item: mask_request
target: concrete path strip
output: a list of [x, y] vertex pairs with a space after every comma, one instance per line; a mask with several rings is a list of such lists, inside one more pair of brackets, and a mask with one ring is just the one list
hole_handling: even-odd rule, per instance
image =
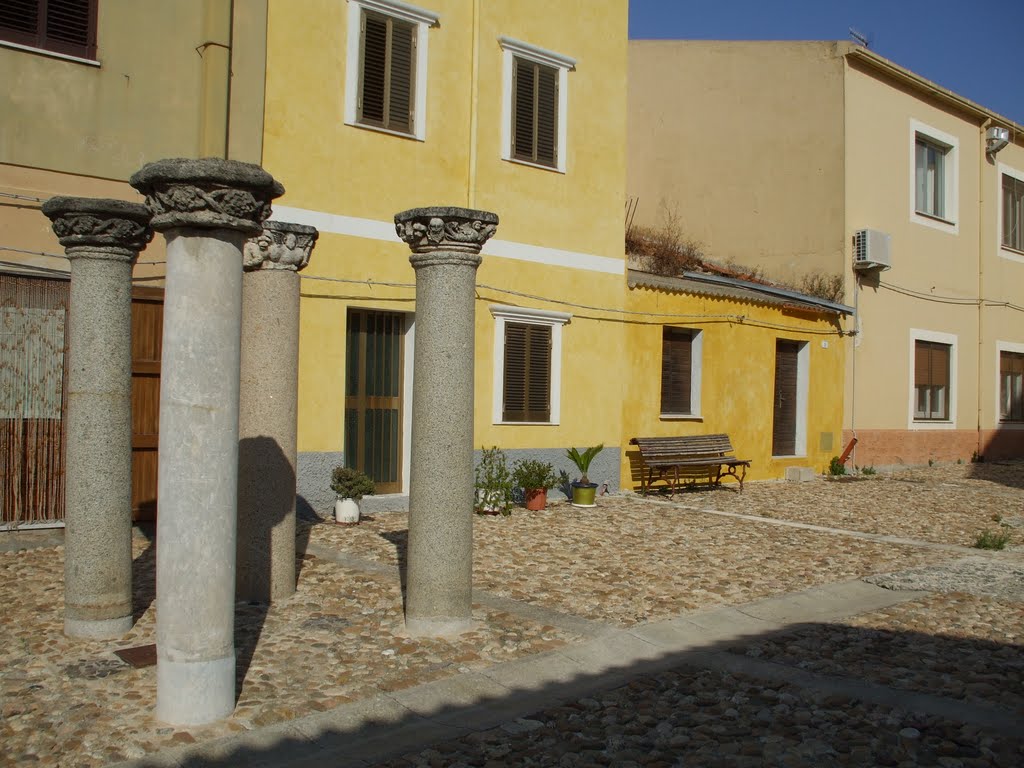
[[724, 643], [786, 630], [799, 623], [829, 621], [913, 600], [923, 593], [890, 591], [857, 581], [822, 586], [741, 606], [717, 609], [623, 630], [607, 630], [601, 635], [560, 649], [352, 703], [325, 712], [210, 742], [200, 743], [118, 764], [119, 768], [228, 765], [309, 767], [327, 764], [335, 766], [365, 766], [450, 739], [486, 730], [553, 706], [625, 684], [637, 676], [682, 667], [713, 669], [799, 686], [812, 691], [851, 696], [874, 704], [937, 715], [1010, 733], [1020, 727], [1012, 713], [989, 706], [974, 705], [937, 696], [897, 690], [859, 680], [831, 677], [718, 650]]

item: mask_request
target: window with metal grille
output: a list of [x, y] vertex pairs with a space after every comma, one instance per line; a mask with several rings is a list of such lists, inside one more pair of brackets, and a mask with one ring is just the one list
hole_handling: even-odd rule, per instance
[[661, 403], [661, 414], [666, 415], [692, 414], [691, 394], [692, 390], [693, 344], [693, 330], [671, 327], [663, 327], [662, 332]]
[[360, 76], [358, 102], [358, 122], [402, 133], [414, 134], [415, 72], [417, 24], [365, 10], [361, 13], [360, 44]]
[[32, 47], [82, 58], [96, 59], [96, 25], [98, 0], [3, 0], [0, 4], [0, 39]]
[[553, 167], [558, 167], [558, 90], [559, 72], [556, 68], [547, 66], [518, 57], [513, 57], [512, 107], [512, 156], [517, 159]]
[[504, 371], [502, 420], [512, 422], [549, 422], [551, 410], [551, 352], [552, 326], [506, 322], [504, 328]]
[[919, 420], [949, 420], [950, 366], [951, 345], [935, 342], [915, 340], [915, 370], [914, 375], [915, 397], [915, 408], [914, 419]]
[[1024, 353], [1000, 351], [1000, 421], [1006, 421], [1019, 422], [1024, 421]]
[[1024, 252], [1024, 180], [1005, 174], [1002, 177], [1002, 246]]

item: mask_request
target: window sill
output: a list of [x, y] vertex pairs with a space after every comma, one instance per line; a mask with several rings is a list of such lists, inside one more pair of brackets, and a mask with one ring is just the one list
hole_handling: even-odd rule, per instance
[[699, 414], [679, 414], [663, 413], [659, 415], [659, 420], [672, 421], [686, 421], [703, 422], [703, 417]]
[[1024, 251], [1005, 245], [1001, 245], [1000, 250], [1000, 257], [1013, 261], [1024, 262]]
[[948, 430], [955, 429], [956, 425], [954, 421], [950, 420], [936, 420], [914, 419], [908, 427], [912, 430]]
[[555, 166], [550, 166], [519, 159], [512, 157], [502, 157], [505, 161], [516, 164], [547, 171], [557, 173], [564, 175], [567, 172], [562, 168]]
[[999, 421], [997, 425], [997, 429], [1018, 430], [1024, 430], [1024, 421]]
[[424, 142], [426, 139], [415, 134], [391, 130], [377, 126], [350, 121], [345, 121], [345, 125], [356, 128], [410, 140]]
[[803, 460], [807, 458], [806, 454], [793, 454], [789, 455], [772, 455], [770, 460]]
[[558, 426], [558, 422], [539, 422], [517, 421], [496, 421], [492, 424], [499, 426]]
[[921, 211], [915, 209], [912, 214], [912, 221], [919, 224], [943, 231], [956, 233], [958, 230], [957, 222], [938, 216]]
[[84, 58], [32, 46], [25, 45], [5, 40], [0, 40], [0, 47], [13, 49], [80, 64], [97, 68], [101, 67], [101, 61]]

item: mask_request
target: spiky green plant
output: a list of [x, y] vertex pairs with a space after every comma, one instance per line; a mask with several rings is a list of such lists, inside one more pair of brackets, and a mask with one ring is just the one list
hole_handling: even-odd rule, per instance
[[593, 460], [603, 449], [603, 443], [596, 446], [584, 449], [582, 453], [574, 447], [567, 449], [566, 456], [574, 463], [581, 473], [580, 483], [585, 484], [590, 483], [587, 473]]

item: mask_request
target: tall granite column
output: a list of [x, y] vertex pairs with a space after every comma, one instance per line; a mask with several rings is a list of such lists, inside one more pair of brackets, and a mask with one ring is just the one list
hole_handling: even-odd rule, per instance
[[395, 216], [397, 234], [412, 248], [410, 260], [416, 274], [416, 332], [414, 366], [406, 607], [406, 630], [415, 635], [457, 634], [470, 628], [472, 603], [472, 516], [474, 497], [473, 447], [474, 407], [474, 308], [475, 280], [482, 246], [496, 230], [498, 219], [495, 213], [452, 207], [410, 209]]
[[131, 479], [132, 448], [131, 407], [131, 273], [138, 254], [152, 238], [147, 207], [118, 200], [54, 197], [42, 205], [71, 263], [70, 303], [68, 313], [69, 353], [66, 424], [65, 607], [64, 632], [71, 637], [117, 639], [132, 628]]
[[300, 279], [297, 273], [307, 265], [318, 234], [314, 227], [266, 220], [262, 233], [245, 243], [242, 297], [241, 365], [239, 425], [237, 599], [264, 602], [282, 599], [294, 593], [296, 584], [295, 549], [296, 522], [295, 518], [297, 405]]
[[164, 234], [168, 245], [164, 306], [158, 480], [156, 626], [157, 662], [156, 718], [172, 724], [197, 725], [230, 715], [235, 703], [234, 627], [242, 254], [245, 238], [259, 233], [270, 212], [270, 201], [284, 191], [260, 166], [217, 159], [171, 159], [148, 164], [131, 177], [130, 184], [146, 196], [154, 229]]

